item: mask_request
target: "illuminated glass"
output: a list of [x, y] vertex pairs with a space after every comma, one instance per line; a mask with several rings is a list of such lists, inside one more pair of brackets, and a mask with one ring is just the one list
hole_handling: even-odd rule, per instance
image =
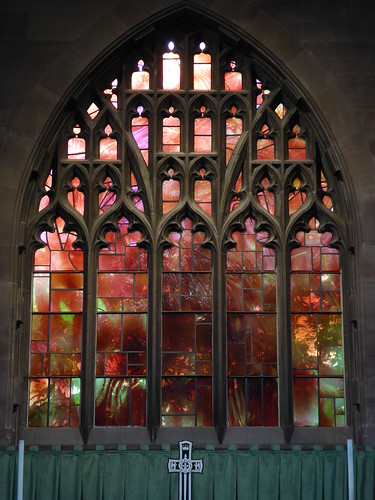
[[230, 65], [231, 71], [225, 73], [224, 78], [224, 86], [225, 90], [230, 91], [238, 91], [242, 90], [242, 75], [239, 71], [235, 71], [236, 66], [236, 62], [231, 60]]
[[269, 132], [269, 128], [267, 124], [264, 124], [261, 129], [261, 133], [263, 134], [263, 137], [257, 140], [257, 145], [256, 158], [264, 160], [273, 159], [274, 157], [274, 140], [268, 137]]
[[237, 109], [233, 106], [231, 109], [232, 117], [226, 119], [226, 164], [228, 164], [237, 143], [242, 133], [243, 128], [242, 119], [235, 116]]
[[228, 251], [226, 268], [227, 306], [227, 364], [228, 386], [228, 425], [233, 426], [278, 426], [278, 383], [276, 317], [276, 280], [275, 251], [263, 245], [269, 236], [265, 232], [255, 233], [255, 221], [249, 218], [245, 222], [245, 233], [235, 232], [232, 236], [236, 246]]
[[146, 165], [148, 165], [148, 154], [149, 156], [148, 147], [148, 121], [147, 117], [142, 116], [144, 109], [142, 106], [138, 106], [137, 111], [139, 116], [132, 119], [132, 134], [136, 142], [145, 161]]
[[300, 127], [296, 124], [293, 128], [293, 132], [295, 135], [295, 137], [288, 140], [288, 155], [289, 159], [293, 160], [298, 159], [306, 159], [306, 147], [305, 140], [299, 136], [300, 131]]
[[100, 149], [99, 153], [100, 159], [117, 159], [118, 156], [117, 151], [117, 141], [115, 138], [111, 137], [112, 133], [112, 129], [108, 124], [103, 132], [108, 136], [100, 141]]
[[201, 52], [194, 55], [194, 69], [193, 84], [194, 90], [211, 90], [211, 55], [203, 52], [206, 47], [203, 41], [200, 45]]
[[163, 252], [162, 317], [162, 426], [168, 427], [175, 426], [189, 427], [193, 426], [212, 425], [212, 312], [211, 253], [209, 249], [202, 247], [205, 237], [205, 233], [192, 231], [192, 221], [186, 218], [181, 223], [181, 233], [173, 232], [169, 234], [170, 247]]
[[319, 233], [319, 220], [311, 219], [309, 233], [298, 232], [296, 236], [300, 246], [291, 252], [291, 280], [292, 344], [294, 410], [295, 426], [313, 426], [334, 427], [345, 425], [344, 398], [341, 294], [340, 256], [338, 250], [329, 246], [332, 239], [331, 233], [327, 232]]
[[80, 126], [77, 123], [73, 128], [73, 132], [75, 136], [68, 140], [67, 149], [67, 159], [85, 159], [85, 155], [86, 147], [85, 139], [79, 137], [81, 130]]
[[168, 90], [180, 90], [180, 65], [181, 63], [179, 54], [173, 52], [174, 46], [174, 42], [169, 42], [168, 47], [170, 51], [163, 54], [163, 89]]
[[147, 253], [137, 245], [142, 237], [141, 232], [128, 232], [129, 222], [123, 218], [118, 223], [119, 233], [107, 233], [106, 238], [109, 247], [100, 250], [98, 262], [97, 303], [97, 340], [95, 422], [96, 426], [121, 425], [144, 426], [146, 422], [147, 308]]
[[200, 110], [201, 112], [201, 117], [194, 119], [194, 152], [211, 152], [212, 148], [212, 125], [211, 118], [207, 117], [204, 117], [205, 109], [203, 105]]
[[32, 306], [32, 321], [30, 351], [29, 407], [28, 426], [33, 427], [77, 427], [79, 422], [82, 325], [83, 291], [83, 252], [73, 246], [77, 238], [76, 234], [65, 232], [63, 219], [57, 218], [54, 223], [54, 233], [46, 232], [39, 235], [45, 246], [35, 251], [34, 262]]
[[133, 72], [131, 80], [131, 86], [132, 90], [145, 90], [149, 89], [149, 78], [150, 76], [148, 72], [144, 70], [144, 61], [139, 59], [138, 64], [138, 70], [139, 71]]
[[169, 110], [170, 116], [163, 118], [163, 129], [162, 148], [163, 152], [180, 152], [180, 118], [173, 116], [174, 110], [173, 106]]

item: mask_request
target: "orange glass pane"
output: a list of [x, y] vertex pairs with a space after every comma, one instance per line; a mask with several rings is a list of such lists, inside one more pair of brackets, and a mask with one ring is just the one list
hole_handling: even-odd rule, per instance
[[196, 118], [194, 121], [194, 152], [210, 152], [212, 149], [212, 139], [211, 135], [212, 133], [212, 129], [211, 118], [201, 117], [203, 118]]
[[111, 126], [110, 128], [109, 124], [105, 129], [105, 133], [107, 134], [107, 137], [101, 140], [100, 143], [100, 148], [99, 155], [100, 159], [117, 159], [118, 155], [117, 150], [117, 141], [115, 138], [111, 138], [110, 135], [112, 132]]
[[211, 90], [211, 56], [208, 54], [202, 52], [194, 55], [194, 70], [193, 86], [194, 90]]
[[162, 192], [163, 204], [163, 214], [168, 213], [171, 209], [175, 207], [180, 199], [180, 182], [177, 180], [170, 179], [163, 182]]
[[211, 182], [207, 180], [197, 180], [194, 185], [194, 200], [207, 214], [211, 216], [212, 209], [211, 202], [212, 198], [211, 189]]
[[139, 60], [138, 63], [138, 71], [132, 73], [131, 84], [131, 88], [134, 90], [144, 90], [149, 89], [149, 76], [150, 76], [148, 72], [143, 70], [144, 64], [143, 60]]
[[274, 159], [274, 141], [271, 139], [261, 139], [257, 140], [257, 147], [256, 158], [259, 159], [266, 160], [270, 159]]
[[163, 129], [162, 148], [163, 152], [180, 152], [180, 119], [173, 116], [171, 116], [163, 119]]
[[239, 72], [234, 71], [230, 72], [226, 72], [224, 76], [224, 86], [225, 90], [232, 91], [241, 91], [242, 89], [242, 74]]
[[301, 180], [299, 178], [295, 178], [293, 182], [294, 191], [290, 192], [288, 197], [289, 215], [290, 216], [298, 210], [303, 204], [306, 199], [306, 195], [300, 188], [301, 184]]

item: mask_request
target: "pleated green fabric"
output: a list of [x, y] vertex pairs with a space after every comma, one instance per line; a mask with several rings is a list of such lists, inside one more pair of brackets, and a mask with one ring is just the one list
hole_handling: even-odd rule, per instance
[[[318, 446], [311, 450], [303, 450], [301, 446], [296, 446], [289, 450], [281, 450], [277, 445], [267, 450], [259, 450], [255, 445], [247, 450], [230, 447], [226, 450], [216, 450], [211, 446], [193, 451], [193, 459], [203, 459], [203, 474], [192, 474], [192, 500], [346, 500], [348, 496], [347, 454], [343, 446], [338, 446], [333, 450], [326, 450]], [[97, 446], [95, 450], [85, 450], [78, 446], [71, 450], [63, 450], [58, 446], [45, 450], [34, 446], [26, 450], [24, 464], [24, 500], [178, 500], [178, 473], [168, 474], [167, 465], [169, 458], [178, 458], [178, 452], [165, 446], [160, 450], [149, 450], [147, 446], [137, 450], [127, 450], [124, 445], [115, 450], [106, 450], [104, 446]], [[374, 479], [375, 457], [373, 446], [361, 451], [354, 450], [355, 488], [358, 500], [372, 500], [374, 496]], [[14, 446], [0, 452], [0, 500], [16, 500], [17, 464], [17, 451]]]

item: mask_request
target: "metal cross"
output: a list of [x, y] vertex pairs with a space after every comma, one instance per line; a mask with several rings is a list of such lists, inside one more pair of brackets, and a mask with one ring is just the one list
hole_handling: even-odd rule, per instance
[[168, 459], [168, 472], [170, 473], [179, 472], [179, 500], [191, 500], [191, 473], [203, 473], [203, 459], [193, 460], [191, 459], [193, 442], [187, 441], [179, 441], [179, 459]]

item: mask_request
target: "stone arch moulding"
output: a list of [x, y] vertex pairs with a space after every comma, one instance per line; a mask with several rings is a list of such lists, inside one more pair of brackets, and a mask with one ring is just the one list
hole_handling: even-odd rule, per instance
[[[349, 290], [353, 287], [352, 256], [346, 251], [352, 238], [350, 206], [345, 202], [349, 197], [340, 170], [334, 142], [306, 93], [290, 72], [249, 36], [216, 15], [209, 16], [197, 7], [184, 3], [160, 13], [125, 35], [92, 63], [66, 94], [45, 129], [32, 156], [32, 173], [25, 186], [20, 220], [27, 222], [18, 238], [25, 250], [22, 254], [24, 274], [20, 292], [25, 304], [31, 303], [30, 277], [33, 269], [33, 248], [44, 246], [41, 231], [52, 231], [54, 219], [59, 218], [60, 234], [74, 233], [73, 250], [85, 252], [83, 286], [95, 292], [91, 276], [96, 273], [95, 257], [105, 243], [105, 233], [120, 231], [119, 222], [140, 234], [137, 240], [141, 249], [150, 251], [149, 310], [161, 312], [160, 300], [156, 296], [157, 285], [162, 283], [162, 272], [156, 271], [170, 242], [155, 250], [158, 231], [168, 227], [177, 234], [191, 226], [182, 220], [193, 220], [192, 232], [215, 233], [215, 227], [223, 227], [224, 244], [201, 241], [202, 246], [211, 249], [215, 270], [213, 285], [223, 291], [215, 300], [225, 308], [224, 283], [219, 270], [225, 271], [225, 253], [235, 246], [230, 233], [246, 230], [266, 233], [261, 242], [281, 264], [282, 285], [278, 284], [278, 378], [290, 388], [279, 394], [277, 426], [263, 427], [261, 437], [249, 423], [242, 428], [242, 416], [233, 417], [229, 427], [225, 393], [226, 337], [218, 318], [213, 320], [214, 377], [212, 419], [201, 427], [183, 428], [163, 426], [162, 420], [150, 409], [137, 427], [124, 428], [124, 424], [111, 432], [94, 422], [95, 346], [88, 332], [95, 324], [92, 293], [84, 292], [83, 307], [81, 394], [85, 393], [79, 427], [62, 428], [27, 426], [27, 374], [19, 372], [19, 411], [17, 432], [31, 442], [55, 442], [54, 431], [67, 443], [88, 442], [172, 442], [188, 433], [199, 442], [242, 443], [254, 440], [277, 443], [343, 442], [351, 433], [358, 434], [359, 422], [351, 406], [356, 400], [350, 381], [355, 375], [349, 336]], [[332, 429], [321, 426], [316, 428], [296, 426], [293, 417], [291, 327], [289, 316], [290, 296], [286, 291], [289, 252], [296, 245], [295, 233], [319, 228], [314, 219], [321, 220], [335, 235], [333, 245], [340, 253], [342, 275], [343, 325], [342, 335], [345, 345], [346, 424]], [[207, 37], [212, 58], [212, 86], [206, 91], [192, 91], [189, 85], [189, 62], [181, 76], [181, 89], [172, 89], [179, 116], [189, 118], [179, 129], [179, 148], [172, 151], [170, 180], [178, 179], [181, 199], [166, 214], [162, 190], [156, 195], [155, 180], [148, 173], [157, 171], [168, 151], [162, 150], [159, 108], [163, 107], [161, 67], [152, 51], [142, 50], [142, 57], [151, 57], [146, 66], [156, 69], [149, 77], [150, 90], [130, 89], [131, 63], [139, 49], [152, 46], [156, 54], [162, 54], [169, 39], [161, 34], [161, 27], [181, 42], [173, 49], [183, 61], [192, 61], [195, 39]], [[147, 332], [149, 357], [146, 364], [151, 378], [150, 388], [145, 396], [148, 408], [159, 408], [162, 396], [159, 389], [161, 360], [155, 353], [161, 349], [161, 332], [151, 325]], [[220, 109], [228, 91], [222, 83], [225, 72], [234, 71], [233, 60], [242, 75], [244, 87], [233, 111], [227, 109], [221, 121]], [[193, 139], [196, 133], [191, 118], [212, 120], [210, 148], [198, 150]], [[194, 191], [198, 176], [193, 167], [200, 155], [202, 167], [199, 179], [212, 193], [212, 206]], [[297, 198], [300, 177], [310, 181], [303, 184], [305, 198], [292, 214], [288, 197], [294, 188]], [[112, 201], [93, 222], [93, 207], [101, 192]], [[238, 128], [238, 145], [230, 143], [227, 123], [231, 118]], [[26, 306], [23, 320], [26, 333], [30, 330], [29, 310]], [[97, 176], [94, 169], [102, 169], [105, 174], [99, 183], [89, 185]], [[29, 346], [26, 342], [21, 348], [22, 358], [29, 360]], [[108, 145], [109, 153], [99, 153], [99, 139]], [[255, 428], [265, 425], [265, 406]], [[69, 151], [69, 141], [75, 138], [78, 150]], [[142, 129], [149, 137], [143, 141], [136, 135]], [[52, 186], [45, 182], [52, 168]], [[247, 145], [239, 136], [248, 131]], [[196, 409], [195, 420], [204, 419]], [[97, 242], [91, 239], [100, 232], [101, 237]], [[220, 192], [225, 193], [226, 201], [220, 201]], [[232, 204], [237, 195], [238, 207]], [[176, 171], [177, 160], [182, 173]], [[48, 385], [53, 378], [48, 374]]]

